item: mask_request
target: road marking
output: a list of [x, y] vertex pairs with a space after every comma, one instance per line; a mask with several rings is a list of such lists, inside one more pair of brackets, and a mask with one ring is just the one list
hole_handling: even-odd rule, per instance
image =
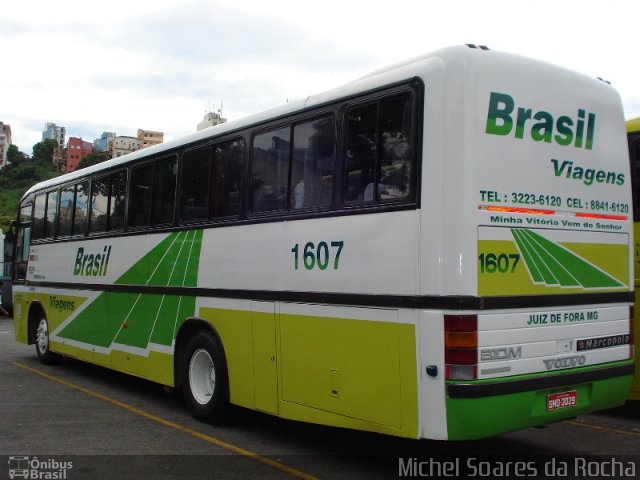
[[318, 480], [317, 477], [288, 466], [279, 462], [216, 438], [189, 428], [185, 426], [160, 417], [133, 406], [100, 393], [70, 382], [59, 377], [29, 366], [16, 362], [11, 362], [11, 364], [19, 368], [90, 396], [112, 404], [130, 412], [165, 426], [187, 434], [204, 441], [235, 453], [252, 459], [303, 480]]
[[604, 431], [608, 432], [634, 436], [640, 436], [640, 432], [631, 431], [594, 424], [573, 420], [568, 420], [563, 422], [570, 425], [577, 426], [584, 428], [587, 428]]

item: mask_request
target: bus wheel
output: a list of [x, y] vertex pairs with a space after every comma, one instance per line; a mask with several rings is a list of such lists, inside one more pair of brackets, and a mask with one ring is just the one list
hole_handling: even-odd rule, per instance
[[186, 346], [183, 364], [183, 392], [186, 403], [195, 418], [210, 423], [221, 423], [229, 419], [230, 412], [228, 378], [227, 369], [224, 352], [220, 343], [213, 335], [205, 331], [200, 331], [191, 337]]
[[41, 363], [48, 365], [55, 364], [61, 359], [60, 355], [50, 351], [48, 322], [43, 313], [41, 315], [36, 328], [36, 337], [35, 342], [37, 354]]

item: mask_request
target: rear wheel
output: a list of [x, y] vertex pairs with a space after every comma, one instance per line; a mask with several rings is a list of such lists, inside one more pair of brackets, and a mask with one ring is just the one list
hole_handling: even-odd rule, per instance
[[61, 359], [61, 355], [50, 351], [49, 330], [48, 322], [45, 315], [41, 313], [36, 328], [36, 335], [35, 342], [37, 354], [41, 363], [48, 365], [56, 363]]
[[190, 338], [186, 346], [183, 361], [183, 392], [186, 403], [195, 418], [210, 423], [221, 423], [229, 419], [230, 413], [228, 377], [226, 362], [223, 349], [220, 343], [210, 332], [200, 331]]

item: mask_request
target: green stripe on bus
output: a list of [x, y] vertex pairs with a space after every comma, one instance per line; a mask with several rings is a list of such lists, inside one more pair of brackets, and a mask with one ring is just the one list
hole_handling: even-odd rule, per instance
[[[103, 293], [57, 335], [61, 337], [103, 347], [109, 347], [114, 343], [144, 349], [151, 343], [168, 346], [172, 344], [179, 324], [187, 318], [195, 315], [195, 299], [190, 297], [158, 295], [117, 293]], [[178, 232], [171, 234], [131, 267], [114, 284], [138, 284], [158, 286], [187, 286], [192, 287], [197, 285], [199, 259], [203, 234], [202, 230]], [[105, 301], [108, 305], [110, 328], [96, 327], [97, 323], [104, 324]]]
[[549, 286], [575, 287], [580, 286], [584, 288], [610, 288], [623, 287], [624, 285], [610, 275], [596, 267], [580, 256], [558, 243], [552, 241], [529, 229], [512, 229], [512, 233], [525, 262], [534, 283], [544, 283]]

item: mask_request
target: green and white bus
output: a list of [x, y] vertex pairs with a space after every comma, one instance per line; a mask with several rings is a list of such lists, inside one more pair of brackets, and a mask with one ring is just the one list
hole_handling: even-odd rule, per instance
[[344, 86], [267, 112], [218, 126], [35, 185], [22, 197], [17, 225], [14, 271], [14, 315], [17, 340], [34, 344], [43, 363], [66, 355], [181, 389], [195, 417], [212, 423], [226, 420], [233, 405], [285, 418], [414, 438], [473, 439], [552, 422], [624, 403], [632, 380], [633, 264], [630, 172], [620, 96], [607, 83], [537, 61], [470, 45], [450, 48], [384, 68]]

